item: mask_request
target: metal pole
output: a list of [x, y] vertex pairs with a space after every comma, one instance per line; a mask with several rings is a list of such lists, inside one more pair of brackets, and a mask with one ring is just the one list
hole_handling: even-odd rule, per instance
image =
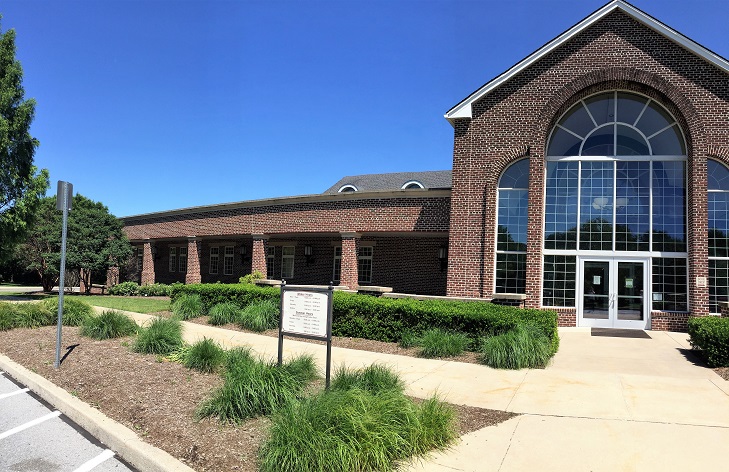
[[67, 232], [68, 202], [68, 183], [64, 181], [63, 188], [63, 209], [62, 232], [61, 257], [60, 266], [59, 291], [57, 322], [57, 339], [56, 343], [55, 368], [60, 368], [60, 355], [62, 335], [62, 321], [63, 309], [64, 289], [65, 267], [66, 246]]

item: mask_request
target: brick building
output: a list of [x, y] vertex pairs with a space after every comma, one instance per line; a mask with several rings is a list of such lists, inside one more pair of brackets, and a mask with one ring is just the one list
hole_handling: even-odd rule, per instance
[[254, 269], [296, 283], [326, 283], [333, 280], [351, 288], [367, 284], [392, 287], [395, 292], [518, 300], [528, 307], [557, 308], [562, 325], [684, 330], [687, 317], [714, 314], [729, 292], [729, 88], [729, 62], [624, 1], [613, 0], [463, 100], [445, 114], [454, 129], [453, 168], [451, 172], [409, 173], [346, 177], [322, 194], [192, 208], [124, 218], [127, 234], [138, 247], [142, 282], [232, 281]]

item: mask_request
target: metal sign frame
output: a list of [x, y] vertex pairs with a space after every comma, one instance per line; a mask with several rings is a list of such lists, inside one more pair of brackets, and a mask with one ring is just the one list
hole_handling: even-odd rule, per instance
[[[332, 328], [333, 298], [333, 286], [323, 287], [288, 285], [283, 280], [281, 287], [278, 353], [278, 366], [282, 366], [283, 356], [283, 344], [284, 336], [326, 341], [327, 356], [326, 359], [326, 388], [328, 389], [330, 384], [331, 364]], [[327, 297], [326, 318], [326, 336], [313, 335], [296, 332], [286, 331], [284, 326], [285, 310], [284, 301], [286, 292], [299, 292], [325, 294]]]
[[57, 330], [56, 349], [54, 366], [57, 370], [60, 366], [60, 354], [62, 339], [62, 325], [64, 298], [64, 286], [66, 250], [67, 242], [67, 227], [68, 213], [71, 209], [72, 205], [73, 186], [70, 182], [58, 181], [57, 188], [57, 209], [62, 211], [62, 239], [60, 264], [59, 287], [58, 309], [57, 316]]

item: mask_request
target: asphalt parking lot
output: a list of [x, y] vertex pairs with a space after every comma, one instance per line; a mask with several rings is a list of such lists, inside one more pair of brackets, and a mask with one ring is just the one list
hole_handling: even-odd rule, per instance
[[41, 400], [26, 388], [3, 372], [0, 375], [0, 471], [19, 472], [79, 472], [132, 471], [136, 470], [116, 458], [114, 453], [51, 406]]

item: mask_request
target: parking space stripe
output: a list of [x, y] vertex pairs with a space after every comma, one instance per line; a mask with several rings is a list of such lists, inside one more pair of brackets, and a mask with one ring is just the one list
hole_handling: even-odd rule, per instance
[[102, 453], [83, 464], [73, 472], [88, 472], [100, 464], [109, 459], [113, 457], [116, 454], [111, 450], [106, 448]]
[[1, 400], [5, 398], [24, 393], [29, 391], [29, 388], [24, 388], [9, 393], [1, 394], [0, 396], [0, 400]]
[[1, 440], [14, 434], [53, 418], [60, 416], [61, 412], [56, 410], [44, 416], [31, 421], [0, 434], [0, 440]]

